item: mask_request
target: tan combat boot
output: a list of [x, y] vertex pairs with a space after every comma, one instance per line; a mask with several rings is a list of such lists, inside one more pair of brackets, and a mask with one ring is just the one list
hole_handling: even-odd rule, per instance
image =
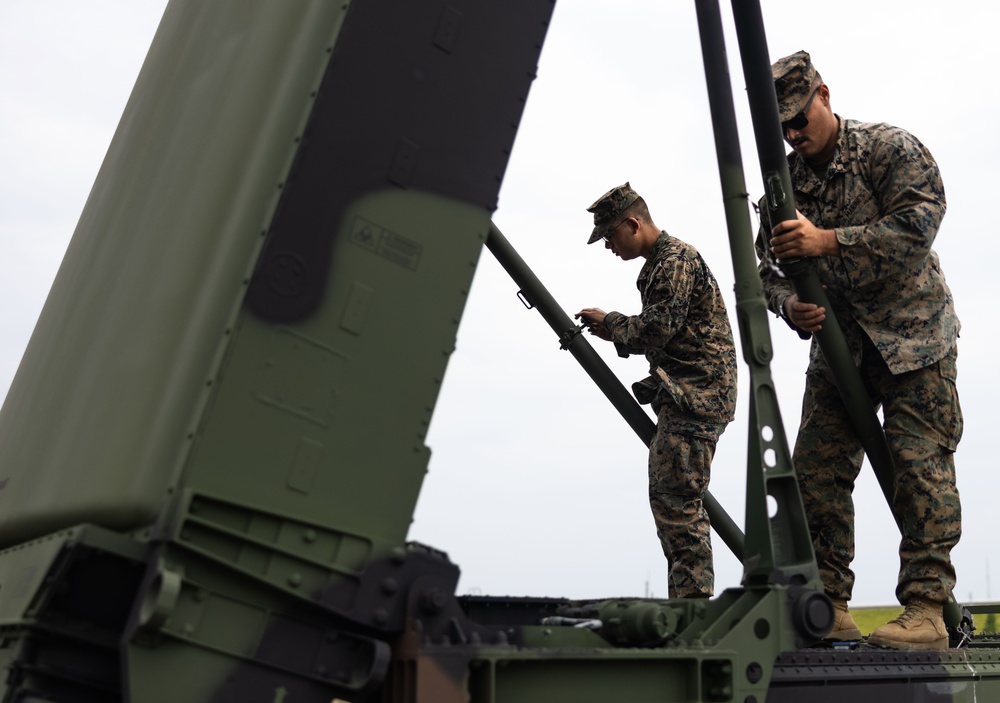
[[860, 640], [862, 635], [848, 608], [848, 602], [843, 599], [832, 599], [835, 611], [832, 631], [824, 637], [824, 641], [853, 641]]
[[943, 604], [922, 598], [914, 598], [907, 604], [903, 613], [895, 619], [875, 630], [868, 638], [869, 644], [897, 649], [927, 650], [948, 649], [948, 634], [943, 618]]

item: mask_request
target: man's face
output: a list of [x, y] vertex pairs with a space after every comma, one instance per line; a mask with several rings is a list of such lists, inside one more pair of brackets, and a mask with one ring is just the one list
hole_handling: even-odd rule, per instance
[[634, 229], [632, 223], [635, 218], [626, 218], [614, 226], [604, 237], [605, 248], [611, 250], [612, 253], [624, 260], [630, 260], [638, 257], [638, 252], [634, 250]]
[[784, 138], [793, 149], [806, 160], [816, 162], [824, 162], [832, 158], [837, 132], [837, 122], [829, 108], [829, 92], [825, 85], [821, 84], [810, 95], [798, 113], [782, 124]]

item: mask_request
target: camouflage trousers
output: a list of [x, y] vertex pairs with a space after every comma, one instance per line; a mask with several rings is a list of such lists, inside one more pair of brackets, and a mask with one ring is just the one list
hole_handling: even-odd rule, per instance
[[715, 451], [717, 440], [725, 425], [697, 425], [676, 417], [676, 411], [669, 405], [659, 409], [657, 431], [650, 445], [649, 458], [649, 499], [658, 537], [668, 562], [668, 589], [670, 598], [711, 597], [714, 589], [714, 570], [709, 518], [703, 506], [703, 496], [709, 484], [711, 464]]
[[[891, 510], [902, 532], [899, 548], [900, 566], [895, 594], [903, 605], [916, 596], [944, 602], [954, 587], [956, 577], [949, 553], [961, 537], [961, 511], [953, 455], [963, 431], [963, 419], [955, 383], [957, 349], [932, 366], [893, 376], [873, 346], [865, 349], [860, 372], [875, 407], [882, 406], [885, 432], [894, 461], [894, 495]], [[855, 554], [853, 489], [863, 461], [863, 451], [837, 390], [826, 372], [808, 373], [801, 422], [793, 458], [824, 589], [833, 598], [850, 599], [856, 577], [850, 566]]]

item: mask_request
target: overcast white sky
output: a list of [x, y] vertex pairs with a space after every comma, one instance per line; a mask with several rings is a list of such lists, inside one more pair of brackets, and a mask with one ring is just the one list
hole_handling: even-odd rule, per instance
[[[582, 597], [666, 595], [665, 569], [646, 500], [646, 451], [537, 314], [524, 309], [501, 267], [484, 251], [428, 439], [433, 455], [410, 537], [445, 550], [462, 569], [460, 593]], [[657, 225], [698, 246], [717, 276], [734, 319], [733, 280], [693, 2], [561, 0], [557, 7], [500, 196], [495, 222], [569, 314], [589, 305], [631, 313], [639, 308], [634, 279], [642, 262], [623, 263], [598, 247], [584, 245], [592, 223], [584, 208], [606, 189], [628, 180], [645, 196]], [[893, 123], [912, 131], [932, 150], [942, 169], [950, 207], [936, 244], [963, 323], [959, 362], [959, 385], [967, 426], [957, 457], [965, 533], [955, 553], [959, 599], [1000, 598], [1000, 583], [990, 585], [990, 572], [1000, 561], [992, 519], [998, 503], [995, 450], [990, 443], [1000, 417], [991, 312], [1000, 247], [989, 212], [998, 178], [988, 170], [1000, 160], [996, 80], [1000, 57], [989, 23], [969, 12], [967, 4], [913, 0], [819, 3], [762, 0], [772, 59], [806, 48], [831, 89], [834, 110], [842, 116]], [[164, 0], [1, 0], [0, 13], [0, 395], [5, 395], [162, 13]], [[894, 603], [897, 532], [867, 467], [856, 490], [859, 536], [855, 603], [866, 605]], [[739, 524], [743, 523], [747, 436], [747, 370], [741, 365], [739, 416], [720, 440], [710, 489]], [[796, 432], [807, 346], [781, 324], [771, 325], [777, 355], [772, 368], [789, 436]], [[735, 35], [728, 38], [748, 189], [755, 199], [761, 194]], [[717, 589], [739, 585], [740, 567], [716, 537]], [[619, 360], [609, 345], [597, 348], [626, 385], [646, 373], [643, 359]]]

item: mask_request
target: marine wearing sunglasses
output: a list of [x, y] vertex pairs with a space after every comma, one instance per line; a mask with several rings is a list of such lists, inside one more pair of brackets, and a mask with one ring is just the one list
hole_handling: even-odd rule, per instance
[[808, 126], [809, 122], [807, 114], [813, 101], [819, 90], [820, 86], [816, 86], [809, 98], [801, 110], [789, 119], [781, 123], [782, 133], [787, 134], [788, 130], [794, 130], [799, 131]]

